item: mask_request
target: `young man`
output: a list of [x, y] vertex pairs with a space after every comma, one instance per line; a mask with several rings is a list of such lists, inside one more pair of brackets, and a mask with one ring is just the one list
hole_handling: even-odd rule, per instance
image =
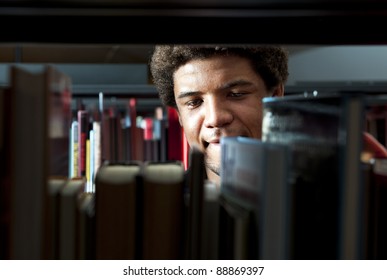
[[220, 138], [226, 136], [242, 136], [256, 138], [261, 138], [262, 110], [262, 98], [269, 96], [282, 96], [284, 92], [284, 86], [288, 77], [288, 53], [285, 49], [275, 46], [233, 47], [173, 45], [163, 46], [156, 46], [150, 62], [151, 73], [163, 104], [177, 109], [179, 120], [188, 142], [191, 147], [196, 146], [204, 153], [207, 177], [211, 181], [220, 184]]

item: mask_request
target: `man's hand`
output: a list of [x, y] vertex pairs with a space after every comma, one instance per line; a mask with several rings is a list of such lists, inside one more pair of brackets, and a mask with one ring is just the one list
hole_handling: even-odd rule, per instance
[[367, 132], [363, 132], [364, 148], [363, 147], [362, 160], [363, 160], [367, 161], [372, 158], [387, 158], [387, 151], [386, 147], [379, 142], [374, 136]]

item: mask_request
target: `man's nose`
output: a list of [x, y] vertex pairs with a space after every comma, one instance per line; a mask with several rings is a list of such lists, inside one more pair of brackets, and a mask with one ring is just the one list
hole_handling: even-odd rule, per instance
[[223, 101], [216, 99], [212, 99], [207, 101], [204, 114], [205, 114], [205, 121], [204, 123], [206, 127], [222, 127], [232, 122], [233, 116], [232, 112], [225, 102], [221, 102]]

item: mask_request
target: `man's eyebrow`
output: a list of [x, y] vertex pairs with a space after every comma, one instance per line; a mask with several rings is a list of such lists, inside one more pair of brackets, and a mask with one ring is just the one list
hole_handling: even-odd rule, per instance
[[[253, 83], [249, 81], [245, 80], [241, 79], [243, 80], [237, 80], [226, 83], [222, 85], [219, 89], [222, 90], [230, 89], [237, 86], [249, 86], [253, 85]], [[187, 97], [190, 97], [200, 95], [200, 92], [196, 91], [188, 91], [186, 92], [180, 92], [177, 98], [180, 99]]]
[[181, 99], [187, 97], [189, 97], [199, 95], [199, 92], [195, 91], [189, 91], [187, 92], [183, 92], [179, 93], [178, 97], [176, 98]]
[[248, 86], [253, 85], [253, 83], [249, 81], [241, 79], [242, 80], [237, 80], [226, 83], [220, 87], [222, 88], [220, 89], [228, 89], [238, 86]]

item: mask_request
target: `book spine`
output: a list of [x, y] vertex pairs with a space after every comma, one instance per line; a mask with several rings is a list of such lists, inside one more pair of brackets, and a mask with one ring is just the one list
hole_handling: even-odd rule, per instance
[[340, 202], [342, 181], [340, 177], [340, 171], [342, 167], [340, 138], [342, 114], [341, 108], [343, 100], [339, 97], [328, 97], [310, 98], [301, 97], [288, 100], [281, 98], [272, 98], [263, 100], [264, 105], [262, 127], [262, 141], [272, 143], [279, 143], [288, 146], [290, 150], [291, 161], [289, 167], [289, 201], [290, 205], [289, 240], [291, 246], [288, 252], [289, 259], [338, 259], [340, 252], [339, 236], [340, 228]]
[[142, 214], [142, 222], [143, 226], [142, 239], [142, 259], [152, 260], [157, 259], [171, 260], [183, 258], [184, 229], [183, 200], [184, 176], [184, 170], [182, 162], [172, 161], [167, 163], [155, 162], [149, 162], [145, 163], [142, 174], [142, 189], [143, 193]]
[[133, 160], [142, 160], [141, 156], [138, 155], [140, 150], [142, 154], [142, 147], [138, 147], [141, 145], [138, 141], [139, 135], [138, 137], [139, 132], [139, 128], [137, 126], [137, 99], [135, 98], [130, 98], [128, 106], [128, 108], [130, 119], [131, 128], [130, 139], [131, 147], [130, 154]]
[[86, 188], [85, 192], [91, 192], [92, 186], [93, 168], [92, 168], [94, 164], [94, 131], [90, 129], [88, 138], [86, 144], [86, 182], [87, 180]]
[[79, 131], [78, 130], [78, 121], [74, 119], [71, 125], [70, 150], [70, 172], [69, 177], [72, 178], [78, 176], [79, 164], [79, 153], [78, 149], [79, 145], [78, 136]]
[[370, 246], [368, 259], [385, 260], [387, 257], [387, 242], [384, 240], [387, 233], [387, 226], [386, 222], [387, 216], [387, 158], [376, 158], [372, 166], [371, 194], [369, 207], [370, 214], [369, 216], [371, 223], [369, 227], [370, 230], [369, 235]]
[[95, 192], [95, 176], [102, 163], [101, 154], [102, 154], [101, 147], [102, 147], [101, 140], [101, 123], [98, 121], [94, 121], [93, 124], [93, 129], [94, 133], [93, 134], [94, 138], [93, 142], [93, 156], [94, 154], [93, 160], [94, 164], [93, 164], [91, 177], [92, 185], [92, 192]]
[[167, 114], [168, 120], [168, 160], [178, 160], [182, 161], [183, 160], [182, 149], [182, 129], [179, 122], [178, 118], [178, 114], [174, 108], [168, 108]]
[[203, 219], [202, 215], [203, 211], [204, 195], [204, 180], [205, 176], [204, 161], [204, 154], [195, 147], [190, 150], [190, 168], [187, 179], [188, 181], [188, 186], [190, 195], [188, 216], [189, 222], [188, 247], [189, 255], [189, 259], [199, 259], [202, 253], [201, 250], [202, 237], [201, 234], [203, 226], [202, 223]]
[[141, 163], [132, 161], [124, 164], [105, 162], [97, 172], [95, 180], [96, 185], [95, 200], [95, 238], [96, 242], [95, 253], [96, 259], [127, 259], [138, 259], [139, 252], [137, 247], [141, 241], [142, 236], [137, 233], [139, 229], [138, 223], [140, 222], [141, 217], [137, 210], [139, 202], [143, 200], [139, 198], [137, 193], [140, 188], [137, 184], [137, 176], [141, 169]]
[[144, 118], [142, 122], [143, 126], [144, 140], [143, 145], [144, 143], [144, 160], [147, 161], [154, 161], [155, 159], [155, 153], [153, 144], [153, 119], [149, 117], [145, 118]]
[[78, 176], [81, 177], [86, 177], [86, 148], [87, 150], [86, 144], [88, 136], [89, 126], [89, 120], [88, 115], [89, 117], [88, 111], [84, 110], [79, 110], [78, 113], [78, 139], [79, 143], [78, 148], [79, 153], [78, 168]]

